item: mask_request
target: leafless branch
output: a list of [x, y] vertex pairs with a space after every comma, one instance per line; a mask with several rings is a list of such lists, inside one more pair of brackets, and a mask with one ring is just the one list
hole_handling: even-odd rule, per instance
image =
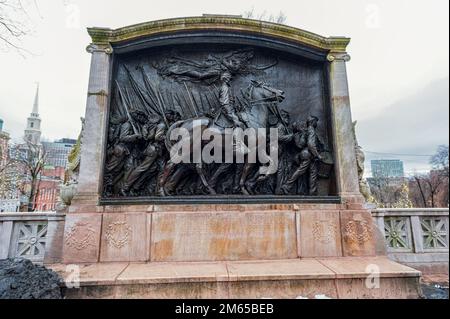
[[25, 36], [31, 32], [31, 26], [30, 28], [31, 18], [27, 9], [30, 5], [30, 1], [33, 3], [35, 8], [37, 8], [36, 0], [0, 0], [0, 49], [7, 50], [11, 48], [15, 50], [24, 57], [24, 53], [32, 54], [20, 45], [21, 42], [24, 36]]
[[287, 20], [287, 16], [281, 11], [276, 15], [272, 14], [268, 14], [267, 10], [258, 13], [256, 12], [254, 7], [253, 7], [249, 10], [244, 12], [243, 15], [244, 18], [253, 19], [263, 21], [272, 22], [280, 24], [284, 24]]

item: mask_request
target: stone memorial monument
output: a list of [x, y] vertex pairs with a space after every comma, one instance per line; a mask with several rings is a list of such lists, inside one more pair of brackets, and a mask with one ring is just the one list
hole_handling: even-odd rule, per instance
[[[88, 28], [92, 41], [87, 49], [92, 56], [77, 192], [67, 211], [62, 239], [61, 260], [62, 264], [79, 264], [89, 276], [82, 281], [82, 289], [71, 291], [74, 297], [227, 298], [291, 298], [321, 294], [334, 298], [418, 297], [419, 272], [388, 260], [377, 247], [377, 231], [360, 190], [346, 70], [346, 64], [351, 59], [345, 50], [350, 40], [344, 37], [324, 37], [288, 26], [230, 16], [205, 16], [154, 21], [118, 29]], [[237, 138], [239, 132], [258, 132], [258, 144], [252, 149], [249, 137]], [[184, 161], [175, 161], [177, 144], [184, 152]], [[380, 281], [376, 288], [367, 283], [372, 275]], [[259, 158], [254, 162], [251, 155], [256, 153]], [[179, 131], [188, 135], [180, 138]]]

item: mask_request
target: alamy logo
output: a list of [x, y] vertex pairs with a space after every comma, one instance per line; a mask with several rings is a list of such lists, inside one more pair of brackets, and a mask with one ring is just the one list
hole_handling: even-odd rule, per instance
[[380, 287], [380, 268], [378, 265], [374, 264], [370, 264], [366, 267], [365, 271], [367, 275], [365, 282], [366, 288], [371, 289], [379, 289]]

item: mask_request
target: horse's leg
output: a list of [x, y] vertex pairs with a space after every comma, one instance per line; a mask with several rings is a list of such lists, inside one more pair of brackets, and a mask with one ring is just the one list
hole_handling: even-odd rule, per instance
[[253, 193], [253, 190], [256, 185], [267, 180], [270, 176], [271, 175], [263, 175], [259, 173], [259, 168], [253, 175], [248, 178], [245, 184], [247, 189], [250, 193]]
[[243, 165], [241, 164], [237, 164], [233, 167], [235, 168], [233, 174], [234, 174], [233, 179], [233, 194], [237, 194], [241, 192], [240, 187], [239, 182], [240, 184], [240, 178], [242, 173]]
[[240, 181], [240, 185], [242, 193], [245, 195], [250, 195], [250, 193], [247, 188], [246, 186], [246, 182], [249, 175], [254, 165], [254, 163], [245, 163], [242, 173]]
[[181, 180], [186, 174], [187, 173], [187, 169], [183, 165], [179, 165], [174, 171], [169, 177], [169, 178], [166, 182], [165, 189], [166, 193], [171, 194], [175, 194], [177, 190]]
[[228, 171], [232, 164], [226, 163], [224, 164], [220, 164], [219, 167], [214, 173], [209, 182], [209, 185], [214, 189], [216, 189], [218, 178], [224, 173]]
[[202, 164], [196, 164], [196, 168], [197, 172], [200, 177], [201, 180], [203, 184], [208, 190], [212, 195], [216, 195], [216, 194], [215, 190], [211, 187], [207, 181], [203, 171]]
[[165, 186], [169, 177], [173, 171], [176, 165], [176, 164], [172, 162], [168, 162], [164, 167], [163, 171], [159, 178], [159, 185], [158, 194], [163, 197], [167, 195], [166, 191], [165, 190]]

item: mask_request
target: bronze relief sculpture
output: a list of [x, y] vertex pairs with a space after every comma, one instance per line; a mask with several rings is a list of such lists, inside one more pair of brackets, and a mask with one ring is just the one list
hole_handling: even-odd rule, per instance
[[[332, 159], [326, 134], [326, 115], [323, 111], [320, 117], [314, 115], [314, 109], [323, 110], [323, 106], [313, 106], [299, 115], [283, 88], [272, 85], [266, 79], [275, 74], [281, 84], [289, 85], [289, 78], [283, 78], [283, 73], [293, 72], [284, 65], [278, 69], [280, 60], [248, 48], [204, 55], [170, 51], [163, 55], [159, 53], [149, 61], [143, 56], [121, 61], [116, 67], [110, 109], [108, 139], [104, 169], [103, 198], [122, 198], [188, 196], [233, 195], [311, 196], [327, 195], [328, 189], [320, 190], [319, 182], [329, 183]], [[269, 131], [276, 131], [276, 170], [269, 173], [261, 173], [261, 168], [269, 165], [248, 160], [252, 151], [249, 143], [244, 142], [244, 148], [228, 133], [234, 129], [263, 131], [269, 143]], [[213, 155], [223, 161], [195, 161], [195, 134], [211, 133], [220, 141], [214, 148]], [[172, 149], [183, 141], [171, 139], [177, 130], [182, 130], [192, 136], [185, 144], [190, 162], [175, 162], [172, 157]], [[243, 162], [226, 160], [226, 146], [232, 143], [233, 157], [243, 157]], [[309, 81], [319, 81], [320, 68], [312, 69], [305, 77]], [[316, 97], [305, 94], [304, 100], [309, 104]], [[209, 142], [202, 140], [199, 145], [203, 151]], [[273, 150], [272, 140], [265, 148]], [[283, 108], [284, 101], [289, 101], [289, 106]]]

